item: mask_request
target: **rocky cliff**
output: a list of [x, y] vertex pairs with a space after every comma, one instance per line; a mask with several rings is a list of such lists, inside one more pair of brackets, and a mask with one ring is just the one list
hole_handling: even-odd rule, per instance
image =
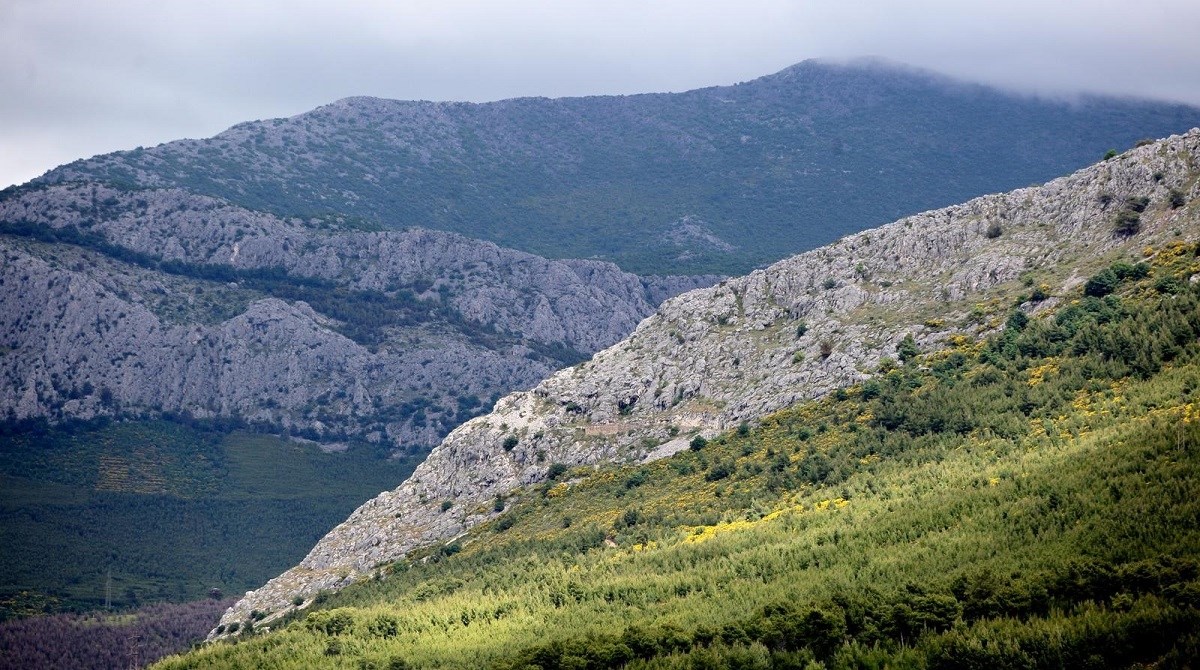
[[706, 435], [863, 379], [900, 355], [896, 346], [909, 334], [920, 349], [933, 350], [959, 333], [995, 329], [1015, 307], [1030, 312], [1045, 308], [1108, 262], [1141, 259], [1144, 247], [1200, 238], [1200, 128], [1128, 152], [1055, 181], [905, 218], [737, 278], [668, 300], [628, 338], [579, 365], [559, 371], [529, 391], [516, 392], [499, 401], [491, 414], [475, 418], [453, 431], [403, 485], [368, 502], [317, 544], [301, 564], [246, 596], [225, 614], [222, 623], [246, 620], [253, 609], [278, 615], [292, 608], [293, 599], [344, 586], [417, 547], [445, 540], [495, 515], [491, 501], [497, 497], [520, 498], [530, 485], [543, 481], [551, 464], [582, 465], [661, 458], [684, 448], [694, 434]]
[[552, 261], [452, 234], [423, 230], [377, 232], [360, 230], [340, 219], [287, 220], [177, 190], [123, 190], [86, 182], [8, 191], [0, 207], [0, 285], [0, 413], [10, 418], [82, 418], [175, 412], [199, 417], [234, 417], [322, 440], [365, 439], [411, 450], [427, 449], [451, 428], [512, 389], [529, 386], [565, 362], [576, 360], [625, 336], [666, 296], [716, 280], [703, 277], [640, 278], [600, 261]]

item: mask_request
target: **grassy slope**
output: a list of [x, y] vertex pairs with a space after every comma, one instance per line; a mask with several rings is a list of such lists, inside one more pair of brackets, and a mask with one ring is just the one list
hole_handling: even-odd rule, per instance
[[213, 587], [232, 594], [253, 587], [300, 559], [319, 537], [370, 496], [405, 479], [415, 462], [383, 460], [371, 447], [359, 446], [344, 454], [324, 454], [314, 446], [246, 432], [223, 433], [159, 420], [52, 429], [0, 436], [0, 613], [9, 616], [48, 610], [86, 608], [103, 604], [111, 571], [113, 604], [124, 606], [155, 600], [184, 600], [205, 597]]
[[966, 341], [824, 400], [792, 408], [671, 459], [642, 466], [566, 474], [509, 502], [508, 514], [450, 544], [380, 569], [380, 577], [330, 597], [282, 630], [248, 636], [162, 663], [164, 668], [433, 667], [801, 667], [817, 661], [838, 667], [1097, 667], [1163, 659], [1163, 667], [1182, 666], [1200, 650], [1200, 531], [1200, 405], [1200, 296], [1181, 281], [1199, 270], [1194, 248], [1180, 245], [1158, 254], [1151, 278], [1125, 280], [1121, 298], [1070, 300], [1054, 315], [1025, 324], [1018, 318], [988, 343]]

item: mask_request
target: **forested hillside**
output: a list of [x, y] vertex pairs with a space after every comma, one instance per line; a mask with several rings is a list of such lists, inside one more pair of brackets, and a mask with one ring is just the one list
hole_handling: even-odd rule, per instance
[[286, 620], [256, 627], [264, 612], [225, 628], [237, 638], [162, 663], [159, 667], [661, 668], [926, 667], [932, 668], [1189, 667], [1200, 651], [1200, 536], [1196, 524], [1200, 478], [1200, 291], [1191, 280], [1200, 272], [1200, 245], [1178, 243], [1145, 251], [1145, 261], [1108, 267], [1035, 319], [1015, 309], [1000, 332], [986, 338], [958, 336], [934, 354], [907, 345], [901, 359], [819, 401], [803, 403], [709, 439], [695, 438], [682, 454], [644, 465], [553, 469], [550, 479], [494, 506], [505, 511], [485, 527], [378, 568], [374, 577], [335, 595], [321, 594]]
[[231, 429], [218, 423], [170, 420], [72, 422], [56, 426], [32, 423], [7, 427], [0, 440], [0, 620], [59, 611], [88, 611], [107, 605], [121, 610], [141, 604], [205, 599], [213, 590], [237, 596], [295, 563], [320, 536], [370, 496], [403, 480], [416, 464], [417, 458], [389, 459], [387, 449], [357, 442], [342, 453], [325, 453], [314, 443]]
[[[247, 595], [223, 617], [224, 624], [243, 620], [254, 610], [285, 613], [295, 597], [312, 598], [319, 590], [336, 590], [413, 551], [456, 536], [495, 517], [494, 499], [507, 499], [552, 476], [555, 462], [571, 467], [651, 461], [678, 453], [696, 435], [708, 438], [737, 425], [860, 382], [888, 361], [904, 360], [914, 347], [932, 351], [957, 337], [985, 334], [1003, 325], [1015, 305], [1028, 317], [1056, 307], [1106, 265], [1140, 262], [1146, 249], [1200, 238], [1200, 134], [1199, 130], [1137, 148], [1051, 182], [912, 216], [784, 260], [762, 270], [668, 300], [628, 338], [576, 366], [559, 371], [532, 389], [501, 398], [489, 414], [474, 418], [452, 431], [403, 484], [368, 501], [323, 538], [300, 564]], [[1096, 280], [1113, 287], [1120, 278], [1111, 270]]]
[[97, 611], [86, 615], [64, 614], [0, 623], [0, 668], [28, 670], [34, 668], [70, 668], [74, 670], [102, 670], [142, 667], [166, 655], [188, 649], [203, 632], [226, 601], [211, 598], [182, 604], [157, 604], [117, 613]]
[[456, 425], [489, 409], [495, 399], [624, 336], [664, 298], [713, 278], [637, 277], [600, 261], [555, 261], [434, 230], [369, 231], [343, 220], [286, 220], [180, 191], [123, 191], [94, 184], [15, 189], [0, 197], [0, 450], [0, 618], [66, 610], [201, 598], [214, 588], [238, 595], [299, 561], [312, 544], [363, 501], [404, 481], [419, 457]]
[[[77, 160], [0, 197], [0, 619], [242, 594], [214, 627], [237, 645], [212, 645], [167, 667], [664, 667], [945, 666], [946, 659], [978, 656], [978, 666], [1173, 663], [1196, 653], [1195, 430], [1200, 130], [1200, 109], [1145, 101], [1089, 98], [1067, 102], [1026, 97], [887, 64], [806, 62], [751, 82], [678, 93], [466, 104], [348, 98], [291, 118], [242, 123], [217, 136]], [[158, 615], [55, 618], [51, 638], [139, 636]], [[170, 628], [155, 654], [178, 648], [183, 628]], [[26, 651], [32, 628], [11, 624]], [[208, 607], [187, 610], [188, 631]]]

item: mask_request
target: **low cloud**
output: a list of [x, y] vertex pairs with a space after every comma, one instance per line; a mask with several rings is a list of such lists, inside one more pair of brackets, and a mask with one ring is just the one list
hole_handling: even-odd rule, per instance
[[1200, 45], [1193, 28], [1200, 23], [1200, 5], [1195, 0], [968, 3], [947, 0], [846, 2], [761, 0], [727, 3], [605, 1], [364, 1], [348, 3], [213, 0], [206, 3], [170, 3], [129, 0], [83, 3], [72, 0], [0, 0], [0, 144], [0, 185], [23, 182], [58, 164], [102, 152], [215, 133], [239, 121], [295, 114], [348, 95], [481, 101], [528, 95], [559, 96], [679, 90], [751, 79], [812, 57], [842, 59], [870, 54], [1016, 90], [1050, 94], [1093, 92], [1162, 98], [1200, 104]]

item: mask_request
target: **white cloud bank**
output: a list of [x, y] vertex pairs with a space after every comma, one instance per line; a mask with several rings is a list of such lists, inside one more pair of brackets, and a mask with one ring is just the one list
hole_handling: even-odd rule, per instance
[[1193, 0], [1059, 2], [938, 0], [790, 1], [479, 0], [318, 2], [123, 0], [0, 0], [0, 186], [23, 182], [61, 163], [102, 152], [215, 133], [239, 121], [295, 114], [346, 95], [480, 101], [527, 95], [558, 96], [679, 90], [752, 79], [807, 58], [845, 58], [874, 55], [1012, 89], [1050, 94], [1094, 92], [1162, 98], [1200, 105], [1200, 3]]

